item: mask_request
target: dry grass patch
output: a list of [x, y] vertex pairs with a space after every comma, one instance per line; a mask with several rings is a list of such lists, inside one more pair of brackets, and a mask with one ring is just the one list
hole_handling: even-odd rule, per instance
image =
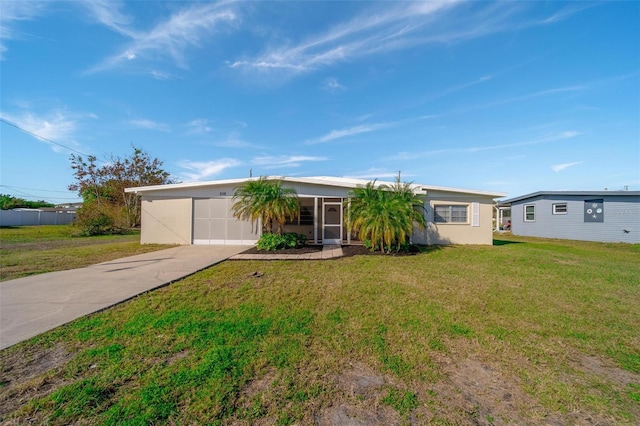
[[78, 236], [78, 230], [70, 225], [42, 226], [6, 227], [0, 228], [0, 281], [8, 280], [36, 274], [78, 268], [125, 257], [171, 247], [167, 245], [140, 245], [139, 240], [139, 232], [133, 231], [127, 234], [119, 235], [84, 237]]

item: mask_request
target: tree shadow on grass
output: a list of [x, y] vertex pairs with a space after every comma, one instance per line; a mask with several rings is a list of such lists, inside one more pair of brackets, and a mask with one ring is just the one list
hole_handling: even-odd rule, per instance
[[525, 242], [516, 241], [504, 240], [493, 239], [493, 245], [496, 246], [501, 246], [513, 244], [521, 244]]

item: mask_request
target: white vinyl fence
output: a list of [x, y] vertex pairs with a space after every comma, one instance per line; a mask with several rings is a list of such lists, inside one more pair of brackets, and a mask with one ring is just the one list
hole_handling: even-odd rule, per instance
[[62, 225], [69, 224], [75, 221], [76, 217], [76, 213], [68, 212], [43, 211], [33, 210], [0, 210], [0, 226], [18, 226], [41, 225]]

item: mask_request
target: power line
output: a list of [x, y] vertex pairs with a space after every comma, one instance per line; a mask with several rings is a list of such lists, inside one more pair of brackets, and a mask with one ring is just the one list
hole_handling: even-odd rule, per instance
[[[77, 150], [69, 147], [57, 142], [39, 135], [33, 132], [23, 128], [18, 125], [7, 120], [1, 117], [0, 118], [0, 122], [4, 123], [35, 137], [66, 149], [73, 152], [84, 155], [85, 156], [89, 156], [89, 154], [84, 153]], [[101, 161], [100, 159], [96, 161]]]
[[22, 189], [38, 191], [45, 192], [50, 192], [65, 193], [74, 192], [72, 191], [66, 190], [68, 191], [53, 190], [49, 190], [34, 188], [22, 187], [18, 187], [0, 184], [0, 187], [3, 187], [11, 189]]
[[38, 197], [37, 195], [29, 194], [28, 194], [25, 192], [19, 191], [16, 189], [14, 189], [13, 192], [15, 192], [24, 197], [39, 198], [43, 201], [47, 201], [46, 200], [42, 200], [42, 197]]
[[37, 201], [45, 201], [53, 203], [51, 204], [56, 204], [56, 202], [52, 202], [53, 199], [58, 200], [77, 200], [81, 197], [54, 197], [52, 198], [48, 197], [44, 197], [38, 196], [21, 191], [15, 190], [11, 190], [12, 194], [6, 194], [16, 198], [22, 198], [24, 197], [33, 199]]

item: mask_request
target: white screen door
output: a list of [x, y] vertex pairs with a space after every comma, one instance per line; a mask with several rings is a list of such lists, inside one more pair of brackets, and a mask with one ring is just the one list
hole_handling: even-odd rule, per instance
[[324, 245], [334, 244], [338, 245], [342, 243], [341, 232], [342, 234], [342, 204], [339, 202], [327, 202], [323, 204], [323, 233], [322, 240]]

